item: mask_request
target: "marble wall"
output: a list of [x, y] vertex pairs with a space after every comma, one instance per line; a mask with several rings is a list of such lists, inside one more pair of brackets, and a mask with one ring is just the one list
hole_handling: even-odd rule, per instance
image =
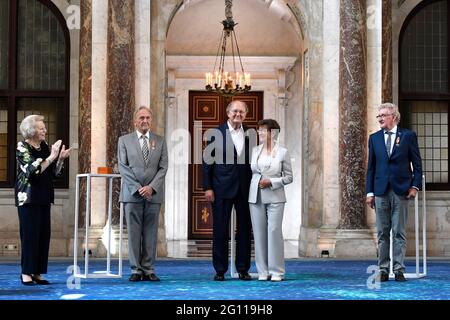
[[[107, 98], [106, 113], [107, 155], [106, 166], [113, 169], [118, 174], [117, 145], [119, 137], [128, 133], [134, 130], [133, 117], [135, 106], [135, 70], [134, 66], [135, 60], [134, 54], [135, 50], [134, 38], [135, 22], [135, 4], [134, 0], [124, 2], [117, 0], [109, 0], [108, 5], [108, 28], [107, 57]], [[119, 203], [120, 183], [115, 181], [113, 187], [113, 208], [112, 223], [116, 225], [119, 223]]]
[[[70, 83], [69, 110], [70, 123], [74, 124], [69, 131], [69, 140], [67, 144], [73, 148], [69, 161], [69, 189], [55, 190], [55, 202], [51, 209], [52, 215], [52, 236], [50, 246], [50, 256], [66, 256], [70, 254], [70, 240], [73, 234], [74, 193], [75, 195], [74, 184], [75, 177], [78, 169], [78, 113], [79, 89], [79, 43], [80, 29], [69, 29], [70, 39], [70, 73], [71, 79]], [[9, 256], [17, 258], [20, 253], [20, 243], [17, 210], [14, 204], [14, 190], [2, 188], [0, 191], [0, 220], [0, 256]], [[53, 3], [64, 17], [67, 19], [73, 14], [68, 9], [70, 5], [79, 5], [79, 1], [52, 0]], [[10, 244], [17, 246], [17, 250], [4, 250], [2, 246]]]
[[[353, 149], [346, 128], [362, 139], [353, 146], [364, 154], [368, 134], [378, 129], [374, 119], [377, 103], [389, 96], [389, 82], [391, 82], [394, 102], [398, 102], [398, 36], [404, 19], [420, 1], [367, 0], [367, 6], [374, 8], [374, 12], [366, 11], [369, 20], [373, 16], [374, 26], [359, 30], [367, 33], [367, 45], [363, 45], [362, 34], [355, 34], [359, 47], [344, 42], [345, 54], [355, 54], [352, 49], [365, 49], [366, 60], [349, 59], [350, 62], [360, 61], [352, 66], [350, 76], [356, 75], [357, 85], [361, 86], [361, 92], [347, 92], [346, 88], [353, 87], [353, 79], [341, 77], [345, 82], [339, 86], [340, 59], [347, 62], [348, 56], [339, 54], [342, 45], [339, 41], [341, 4], [347, 7], [365, 2], [357, 0], [287, 0], [303, 39], [299, 48], [300, 59], [292, 67], [281, 72], [284, 78], [260, 79], [254, 82], [255, 87], [265, 91], [265, 99], [275, 106], [266, 113], [283, 121], [287, 131], [297, 129], [296, 139], [285, 139], [285, 143], [293, 152], [297, 169], [295, 184], [288, 187], [290, 194], [304, 196], [296, 202], [287, 203], [292, 214], [283, 226], [292, 239], [299, 237], [299, 255], [318, 257], [322, 250], [329, 250], [333, 256], [374, 257], [374, 212], [369, 210], [364, 220], [364, 203], [353, 203], [350, 194], [363, 199], [363, 188], [355, 175], [352, 181], [355, 185], [346, 197], [342, 191], [349, 190], [347, 181], [341, 183], [338, 177], [349, 174], [354, 159], [359, 166], [365, 167], [365, 156], [357, 156], [351, 153], [341, 155], [350, 161], [340, 161], [339, 145]], [[117, 29], [120, 24], [111, 11], [109, 27], [116, 35], [135, 33], [133, 37], [108, 42], [108, 1], [88, 1], [82, 3], [82, 38], [78, 29], [71, 30], [70, 144], [74, 147], [70, 161], [70, 185], [68, 190], [57, 190], [55, 204], [52, 209], [53, 232], [50, 255], [66, 256], [71, 254], [73, 234], [74, 188], [75, 175], [82, 171], [96, 172], [98, 167], [114, 164], [114, 142], [108, 135], [116, 136], [129, 129], [129, 119], [117, 119], [109, 112], [119, 107], [122, 114], [129, 114], [129, 106], [150, 105], [155, 114], [153, 130], [171, 140], [174, 128], [186, 126], [186, 119], [181, 113], [188, 104], [186, 92], [191, 88], [203, 88], [203, 82], [199, 76], [196, 80], [181, 77], [172, 70], [167, 70], [165, 50], [166, 35], [172, 18], [183, 1], [172, 0], [164, 1], [134, 0], [134, 8], [117, 6], [118, 1], [109, 1], [113, 8], [128, 11], [118, 14], [118, 18], [127, 17], [128, 24]], [[160, 215], [158, 255], [163, 257], [166, 253], [165, 239], [183, 234], [187, 217], [173, 212], [187, 212], [183, 190], [188, 174], [172, 162], [167, 177], [167, 185], [175, 188], [167, 192], [166, 207]], [[427, 193], [428, 251], [430, 255], [450, 256], [450, 193], [433, 191]], [[0, 243], [18, 243], [18, 226], [16, 209], [13, 203], [13, 190], [1, 189], [0, 194]], [[105, 254], [102, 239], [104, 233], [106, 205], [104, 181], [96, 180], [92, 186], [92, 234], [97, 239], [96, 254]], [[381, 33], [381, 16], [389, 20], [388, 6], [392, 5], [392, 80], [389, 80], [388, 54], [381, 56], [389, 42], [388, 24]], [[410, 218], [408, 224], [408, 254], [414, 253], [414, 219]], [[53, 0], [66, 17], [69, 4], [80, 4], [80, 1]], [[125, 44], [127, 65], [135, 65], [129, 70], [125, 70], [125, 63], [116, 62], [122, 47], [118, 43]], [[117, 74], [125, 75], [129, 79], [120, 97], [116, 95], [120, 82]], [[280, 82], [287, 88], [288, 103], [286, 107], [278, 91]], [[358, 129], [344, 120], [350, 117], [365, 125]], [[106, 125], [117, 121], [125, 125], [119, 132]], [[344, 97], [356, 95], [356, 103], [338, 99], [340, 94]], [[339, 222], [343, 226], [369, 227], [367, 229], [338, 229]], [[344, 211], [346, 206], [355, 206], [360, 214]], [[291, 220], [298, 230], [286, 228]], [[354, 245], [362, 239], [366, 242], [367, 246]], [[91, 23], [88, 13], [90, 3], [92, 7]], [[356, 173], [363, 178], [366, 174], [359, 169]], [[339, 121], [339, 114], [348, 114], [345, 118]], [[108, 49], [116, 52], [109, 56]], [[366, 67], [360, 74], [357, 70]]]
[[[82, 1], [80, 8], [80, 24], [81, 28], [80, 33], [80, 90], [79, 108], [78, 141], [79, 146], [78, 169], [78, 173], [89, 173], [91, 169], [91, 112], [92, 68], [92, 0]], [[82, 180], [80, 184], [80, 201], [79, 205], [80, 211], [79, 222], [80, 226], [84, 226], [86, 193], [86, 181]]]
[[[428, 255], [446, 257], [450, 256], [450, 191], [426, 191], [427, 231], [427, 249]], [[399, 35], [406, 19], [413, 9], [424, 0], [410, 0], [406, 1], [392, 1], [392, 89], [394, 103], [398, 104], [399, 85], [398, 81], [399, 77], [398, 73], [399, 67]], [[414, 238], [415, 234], [414, 229], [414, 214], [413, 203], [411, 203], [409, 213], [407, 233], [407, 241], [408, 245], [407, 250], [407, 255], [413, 255], [415, 248]], [[422, 208], [422, 198], [419, 196], [419, 207]], [[422, 220], [422, 211], [420, 211], [420, 224]]]

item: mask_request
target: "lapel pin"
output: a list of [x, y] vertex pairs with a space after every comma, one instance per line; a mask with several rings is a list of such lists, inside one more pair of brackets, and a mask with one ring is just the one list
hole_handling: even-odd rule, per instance
[[156, 141], [155, 140], [151, 140], [150, 142], [151, 146], [151, 149], [154, 150], [155, 150], [156, 146]]
[[396, 140], [396, 145], [398, 146], [400, 143], [400, 136], [398, 136]]

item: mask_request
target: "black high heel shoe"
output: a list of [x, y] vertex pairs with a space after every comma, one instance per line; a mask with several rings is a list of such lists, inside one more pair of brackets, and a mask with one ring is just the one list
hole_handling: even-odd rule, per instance
[[22, 284], [27, 286], [31, 286], [35, 285], [35, 282], [33, 280], [29, 281], [23, 281], [23, 278], [21, 273], [20, 278]]
[[32, 275], [33, 276], [31, 276], [34, 282], [39, 285], [49, 285], [50, 283], [50, 282], [44, 279], [40, 279]]

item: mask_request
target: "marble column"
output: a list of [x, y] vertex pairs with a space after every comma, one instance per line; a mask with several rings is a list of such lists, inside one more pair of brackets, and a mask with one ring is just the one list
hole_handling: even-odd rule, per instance
[[365, 25], [366, 17], [366, 0], [340, 0], [340, 73], [339, 114], [340, 118], [339, 143], [340, 147], [339, 162], [340, 184], [341, 193], [340, 206], [341, 218], [339, 224], [339, 229], [361, 229], [366, 227], [365, 210], [365, 182], [366, 136], [366, 33]]
[[[80, 35], [79, 85], [79, 123], [78, 128], [79, 150], [78, 163], [79, 173], [89, 173], [91, 168], [91, 101], [92, 83], [91, 79], [92, 73], [92, 0], [83, 0], [80, 5], [81, 26]], [[84, 226], [86, 193], [86, 180], [82, 179], [80, 186], [80, 200], [79, 204], [80, 214], [79, 222], [80, 226]]]
[[[376, 116], [378, 113], [378, 107], [381, 103], [382, 97], [382, 0], [367, 0], [367, 47], [367, 130], [367, 136], [379, 130], [378, 122], [376, 120]], [[375, 211], [366, 206], [367, 214], [366, 216], [368, 227], [375, 229]]]
[[[134, 67], [135, 63], [134, 54], [135, 6], [134, 0], [127, 1], [115, 0], [108, 0], [108, 35], [107, 48], [108, 52], [107, 65], [107, 103], [106, 107], [107, 153], [106, 165], [118, 173], [117, 156], [117, 142], [119, 137], [130, 132], [133, 128], [133, 113], [135, 109], [134, 101], [135, 91], [135, 71]], [[116, 225], [119, 221], [119, 206], [118, 197], [120, 190], [120, 186], [117, 180], [113, 187], [113, 203], [114, 207], [113, 214], [112, 223]]]
[[382, 102], [393, 102], [393, 96], [392, 89], [393, 81], [392, 58], [392, 0], [382, 0]]
[[[167, 77], [165, 53], [165, 49], [166, 33], [169, 27], [170, 21], [183, 1], [180, 0], [168, 0], [164, 1], [151, 1], [151, 19], [150, 23], [151, 33], [150, 41], [151, 47], [151, 53], [150, 57], [151, 61], [150, 67], [151, 71], [150, 94], [150, 106], [153, 112], [152, 130], [158, 134], [164, 136], [166, 135], [166, 111]], [[167, 246], [165, 228], [165, 208], [163, 204], [160, 215], [158, 231], [158, 256], [167, 256]]]
[[334, 256], [339, 257], [376, 257], [376, 249], [373, 235], [367, 225], [365, 210], [365, 180], [367, 133], [367, 48], [366, 31], [367, 21], [365, 0], [340, 0], [340, 56], [339, 67], [340, 73], [339, 82], [339, 156], [340, 206], [340, 221], [337, 229]]

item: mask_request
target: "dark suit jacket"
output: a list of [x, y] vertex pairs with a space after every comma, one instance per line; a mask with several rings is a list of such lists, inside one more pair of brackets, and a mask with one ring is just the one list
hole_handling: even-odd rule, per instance
[[245, 139], [244, 149], [239, 157], [233, 143], [227, 123], [224, 123], [216, 129], [208, 130], [205, 134], [208, 138], [209, 142], [204, 152], [203, 163], [203, 190], [213, 190], [216, 198], [227, 199], [233, 199], [238, 193], [240, 188], [241, 194], [247, 201], [249, 192], [249, 188], [252, 174], [250, 166], [250, 143], [248, 127], [243, 126]]
[[[391, 156], [388, 159], [385, 142], [384, 130], [380, 130], [369, 137], [369, 152], [367, 173], [366, 186], [366, 193], [374, 193], [375, 196], [381, 196], [385, 194], [390, 184], [395, 193], [400, 196], [405, 196], [409, 188], [414, 186], [420, 189], [422, 182], [422, 169], [420, 152], [418, 146], [416, 133], [407, 129], [397, 127], [397, 133], [395, 138]], [[411, 171], [411, 163], [413, 167]]]

